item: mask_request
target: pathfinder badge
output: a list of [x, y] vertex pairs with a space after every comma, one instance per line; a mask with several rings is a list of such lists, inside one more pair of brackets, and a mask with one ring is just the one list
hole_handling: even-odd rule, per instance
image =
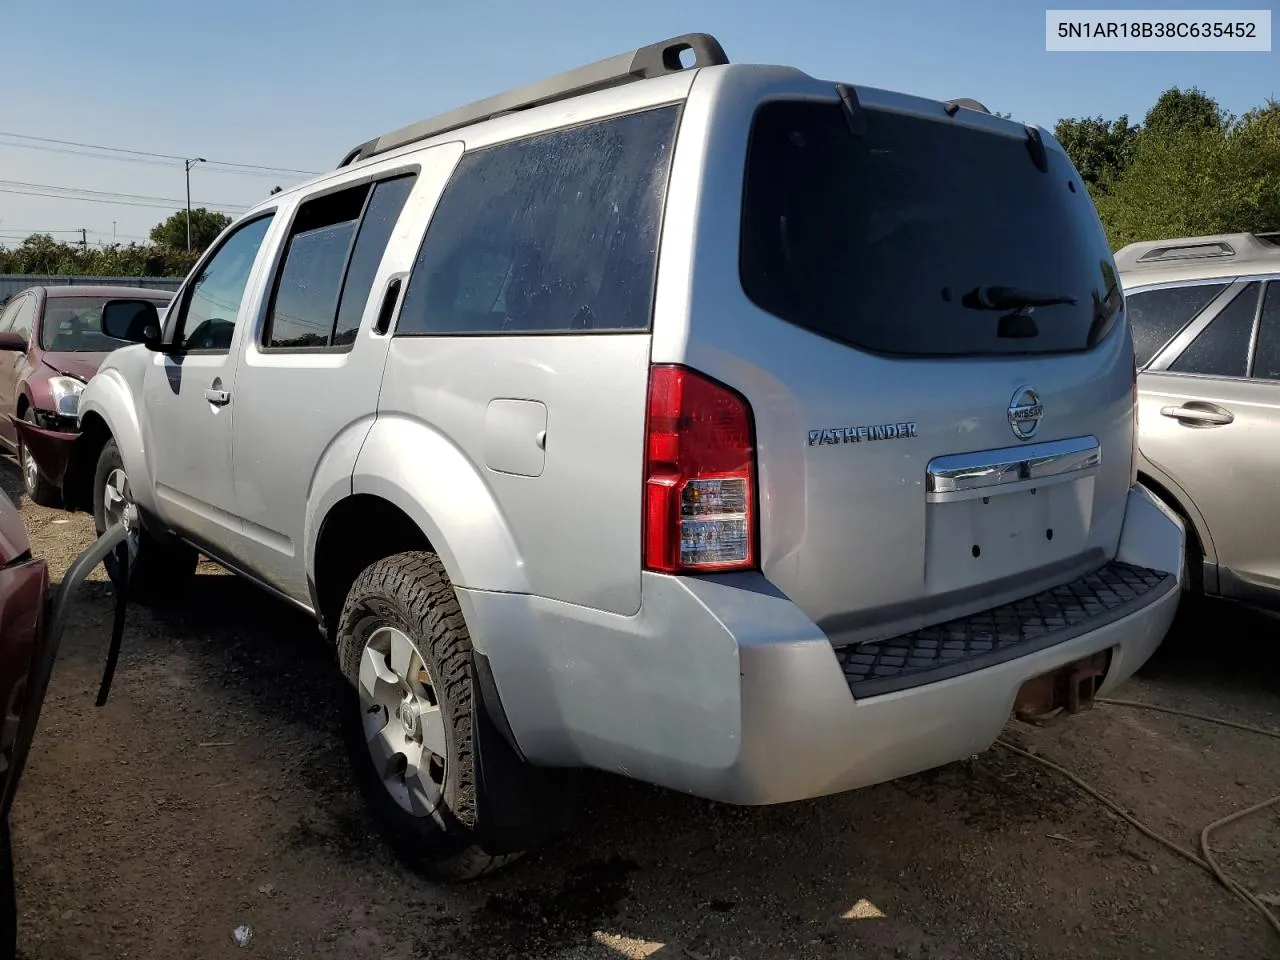
[[881, 440], [916, 438], [918, 435], [916, 422], [901, 422], [896, 423], [809, 430], [808, 441], [809, 446], [857, 443]]

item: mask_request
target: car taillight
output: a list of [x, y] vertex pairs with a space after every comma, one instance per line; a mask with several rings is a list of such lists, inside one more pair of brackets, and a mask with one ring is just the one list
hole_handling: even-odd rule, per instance
[[756, 562], [756, 463], [752, 417], [748, 401], [733, 390], [690, 369], [673, 365], [654, 365], [650, 371], [647, 405], [643, 537], [643, 562], [646, 569], [670, 573], [723, 571], [752, 568]]

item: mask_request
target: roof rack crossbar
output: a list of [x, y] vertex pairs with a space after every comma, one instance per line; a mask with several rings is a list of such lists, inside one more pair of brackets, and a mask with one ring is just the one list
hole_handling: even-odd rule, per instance
[[[352, 148], [339, 163], [340, 167], [440, 134], [502, 115], [633, 82], [699, 67], [728, 64], [728, 59], [720, 43], [711, 34], [695, 33], [672, 38], [605, 59], [489, 97], [388, 133]], [[681, 59], [686, 50], [694, 53], [693, 63], [686, 67]]]

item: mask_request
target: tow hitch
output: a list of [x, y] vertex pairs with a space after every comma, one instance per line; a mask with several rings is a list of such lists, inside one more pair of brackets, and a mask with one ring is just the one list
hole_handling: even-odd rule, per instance
[[1052, 672], [1026, 681], [1019, 690], [1014, 703], [1014, 714], [1020, 721], [1040, 725], [1050, 723], [1066, 714], [1075, 714], [1092, 708], [1096, 691], [1100, 687], [1109, 665], [1110, 651], [1102, 651], [1089, 657], [1070, 663]]

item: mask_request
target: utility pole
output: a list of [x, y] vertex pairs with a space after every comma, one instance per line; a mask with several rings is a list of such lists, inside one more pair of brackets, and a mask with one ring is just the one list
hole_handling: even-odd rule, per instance
[[79, 228], [82, 235], [81, 244], [82, 248], [82, 252], [87, 252], [87, 232], [86, 228]]
[[113, 220], [113, 247], [116, 243], [116, 237], [117, 221]]
[[186, 215], [187, 237], [187, 251], [190, 252], [191, 248], [191, 218], [190, 181], [190, 170], [196, 164], [202, 162], [208, 162], [203, 158], [195, 158], [185, 160], [186, 179]]

